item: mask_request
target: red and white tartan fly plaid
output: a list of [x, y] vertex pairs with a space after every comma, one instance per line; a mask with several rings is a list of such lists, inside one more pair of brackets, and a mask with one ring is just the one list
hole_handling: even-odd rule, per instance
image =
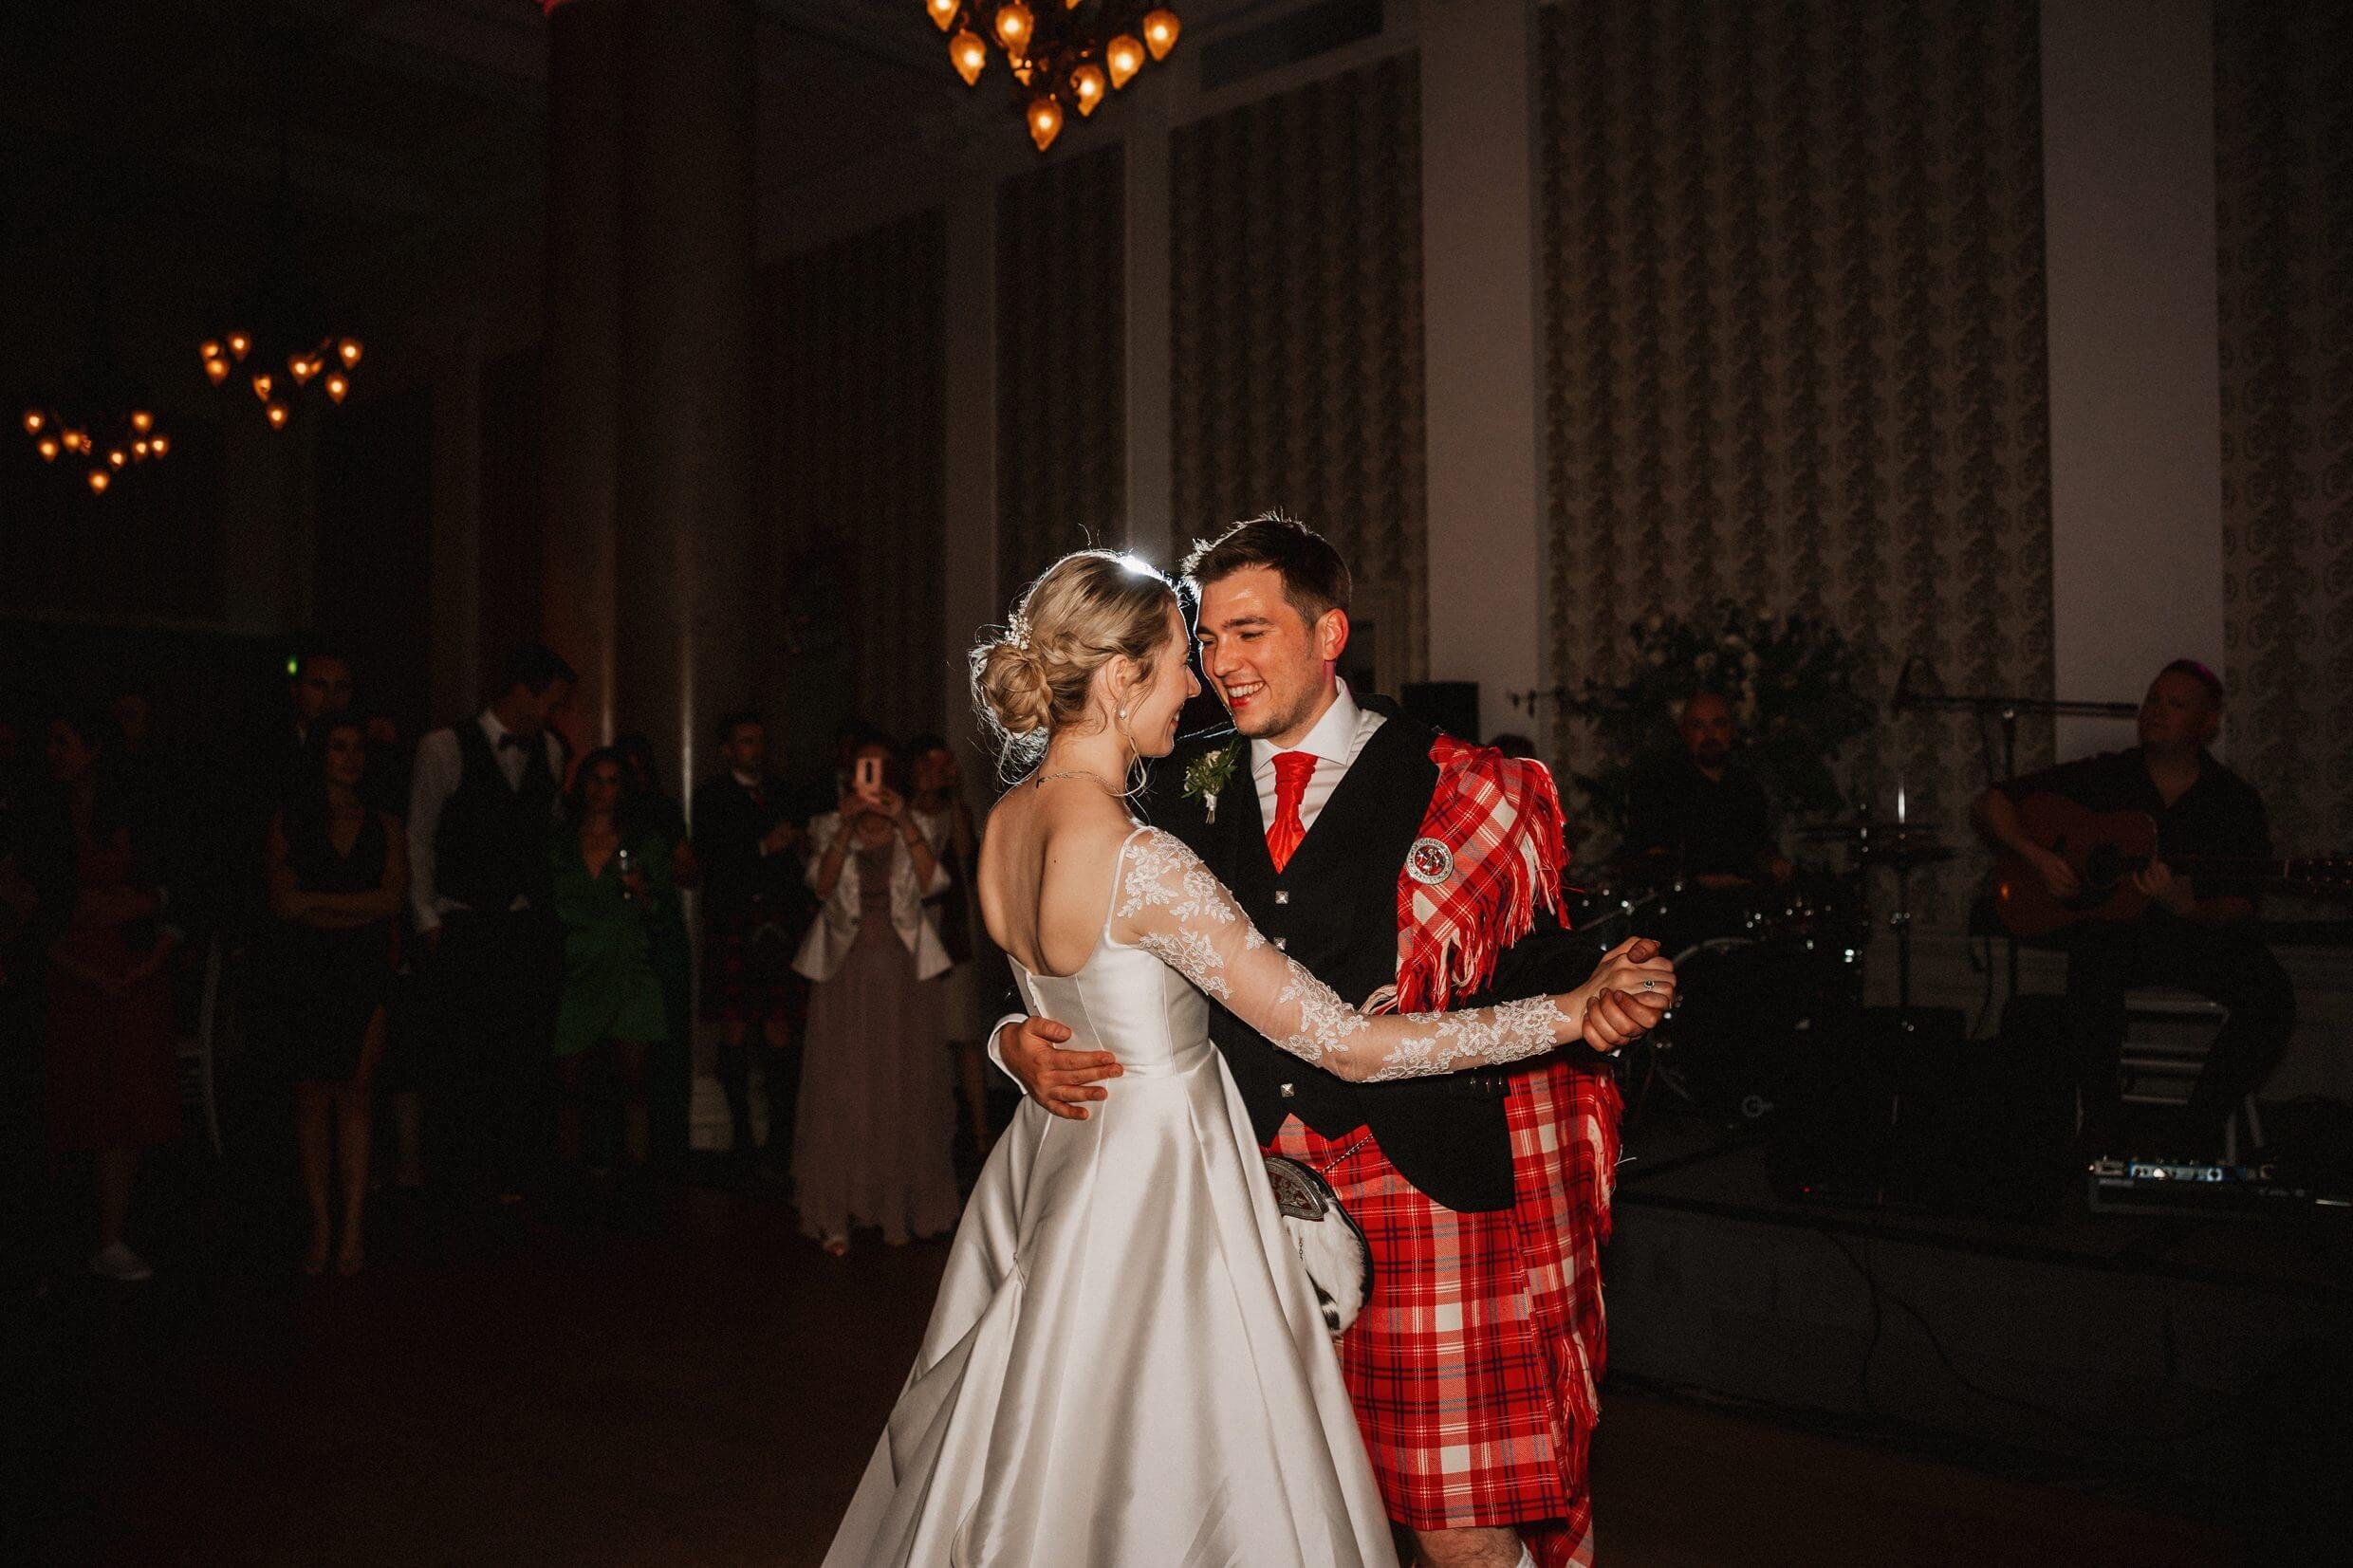
[[1565, 853], [1562, 808], [1550, 773], [1540, 762], [1507, 758], [1493, 748], [1472, 746], [1440, 733], [1429, 752], [1440, 774], [1416, 840], [1436, 840], [1452, 858], [1441, 879], [1427, 883], [1414, 875], [1417, 855], [1399, 876], [1398, 898], [1399, 954], [1396, 1005], [1399, 1011], [1443, 1010], [1453, 997], [1482, 987], [1499, 953], [1530, 932], [1537, 905], [1558, 910]]

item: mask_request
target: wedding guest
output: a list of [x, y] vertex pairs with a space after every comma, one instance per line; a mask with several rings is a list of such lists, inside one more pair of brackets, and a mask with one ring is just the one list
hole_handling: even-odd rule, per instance
[[[654, 965], [662, 986], [668, 1041], [650, 1051], [646, 1068], [654, 1161], [667, 1169], [680, 1169], [690, 1150], [694, 1071], [693, 1055], [694, 952], [683, 916], [658, 927]], [[670, 855], [674, 887], [681, 892], [697, 888], [701, 879], [685, 811], [663, 787], [650, 738], [635, 731], [622, 734], [614, 743], [623, 761], [628, 787], [626, 808], [633, 818], [660, 837]]]
[[59, 793], [50, 825], [72, 867], [72, 899], [63, 931], [49, 944], [46, 1046], [48, 1142], [53, 1155], [91, 1156], [98, 1205], [98, 1244], [88, 1266], [102, 1278], [130, 1283], [151, 1278], [152, 1268], [125, 1243], [125, 1227], [141, 1153], [178, 1137], [180, 1118], [168, 965], [181, 934], [164, 920], [170, 895], [149, 876], [133, 833], [131, 806], [106, 766], [113, 726], [103, 713], [73, 712], [51, 721], [46, 748], [51, 778]]
[[388, 998], [395, 969], [395, 924], [407, 892], [407, 857], [399, 820], [368, 805], [364, 791], [368, 751], [364, 723], [348, 712], [324, 715], [309, 728], [307, 746], [316, 773], [274, 816], [269, 835], [267, 871], [270, 908], [279, 924], [271, 969], [277, 977], [275, 1044], [280, 1062], [292, 1080], [297, 1143], [311, 1227], [303, 1265], [308, 1275], [324, 1273], [334, 1243], [333, 1177], [340, 1165], [342, 1238], [334, 1255], [338, 1274], [355, 1275], [364, 1260], [363, 1218], [373, 1131], [372, 1090], [386, 1048]]
[[703, 875], [703, 1006], [720, 1027], [718, 1067], [729, 1108], [732, 1152], [746, 1157], [754, 1152], [750, 1054], [756, 1040], [768, 1116], [768, 1157], [779, 1171], [788, 1169], [801, 1063], [796, 1049], [796, 1027], [806, 1010], [806, 984], [794, 970], [793, 957], [815, 913], [800, 853], [808, 839], [803, 821], [790, 809], [786, 786], [768, 768], [766, 729], [757, 715], [741, 711], [723, 716], [716, 732], [724, 769], [696, 787], [693, 815], [696, 858]]
[[623, 1155], [633, 1169], [645, 1165], [650, 1148], [647, 1052], [669, 1040], [669, 1025], [655, 955], [680, 918], [669, 848], [658, 831], [636, 821], [628, 810], [626, 765], [618, 749], [605, 747], [583, 761], [553, 843], [551, 870], [555, 910], [564, 933], [564, 978], [552, 1045], [562, 1081], [558, 1136], [560, 1156], [568, 1169], [579, 1169], [584, 1153], [583, 1103], [590, 1051], [609, 1047], [623, 1098]]
[[13, 721], [0, 717], [8, 734], [0, 740], [0, 1294], [13, 1296], [40, 1277], [46, 1177], [43, 1133], [43, 1046], [46, 950], [63, 927], [73, 900], [71, 846], [47, 826], [47, 794], [19, 773]]
[[960, 765], [953, 749], [937, 735], [925, 734], [910, 742], [904, 752], [911, 791], [910, 804], [948, 882], [945, 890], [925, 898], [925, 909], [954, 967], [927, 984], [938, 991], [938, 1015], [954, 1061], [975, 1155], [985, 1159], [992, 1143], [987, 1112], [984, 1043], [991, 1021], [1003, 1011], [984, 982], [974, 934], [982, 929], [972, 893], [979, 839], [963, 787]]
[[[852, 753], [852, 781], [836, 806], [811, 822], [809, 885], [824, 906], [796, 956], [796, 969], [814, 983], [796, 1120], [793, 1171], [804, 1230], [837, 1256], [846, 1251], [852, 1224], [877, 1226], [893, 1245], [952, 1227], [959, 1206], [950, 1156], [955, 1115], [936, 993], [923, 983], [947, 971], [951, 961], [924, 910], [923, 899], [948, 886], [938, 861], [895, 783], [888, 743], [871, 740]], [[882, 781], [863, 788], [856, 781], [868, 759]]]
[[526, 645], [510, 655], [490, 702], [472, 720], [429, 733], [418, 743], [408, 822], [412, 913], [422, 942], [435, 1020], [433, 1052], [449, 1067], [447, 1111], [458, 1156], [501, 1202], [519, 1202], [523, 1176], [541, 1159], [545, 1139], [541, 1093], [561, 964], [561, 937], [554, 918], [547, 836], [559, 814], [565, 743], [550, 722], [568, 701], [576, 678], [570, 666], [544, 645]]

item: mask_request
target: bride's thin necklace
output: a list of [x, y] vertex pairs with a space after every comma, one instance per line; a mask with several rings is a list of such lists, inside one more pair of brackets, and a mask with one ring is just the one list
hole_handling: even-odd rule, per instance
[[1121, 796], [1121, 792], [1117, 789], [1099, 774], [1087, 769], [1067, 769], [1037, 774], [1031, 781], [1033, 787], [1039, 787], [1048, 782], [1066, 779], [1082, 778], [1089, 780], [1115, 796]]

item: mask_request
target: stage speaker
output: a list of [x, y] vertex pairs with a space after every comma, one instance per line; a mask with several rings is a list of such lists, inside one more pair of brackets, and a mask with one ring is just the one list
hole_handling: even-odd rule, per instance
[[2054, 1212], [2066, 1190], [2066, 1152], [2072, 1124], [2063, 1032], [2052, 1036], [2055, 1010], [2013, 1005], [2001, 1035], [1989, 1042], [1969, 1041], [1962, 1013], [1947, 1008], [1865, 1008], [1851, 1015], [1844, 1027], [1825, 1031], [1793, 1069], [1774, 1131], [1772, 1168], [1778, 1190], [1795, 1200], [2011, 1220], [2042, 1217]]
[[1407, 683], [1400, 690], [1399, 704], [1404, 715], [1471, 744], [1480, 744], [1478, 683], [1463, 681]]

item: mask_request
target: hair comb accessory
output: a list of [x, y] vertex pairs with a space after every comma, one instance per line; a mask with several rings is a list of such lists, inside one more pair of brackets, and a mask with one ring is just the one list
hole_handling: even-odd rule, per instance
[[1028, 618], [1021, 612], [1014, 612], [1008, 620], [1007, 640], [1018, 652], [1027, 653], [1030, 651], [1031, 630]]

